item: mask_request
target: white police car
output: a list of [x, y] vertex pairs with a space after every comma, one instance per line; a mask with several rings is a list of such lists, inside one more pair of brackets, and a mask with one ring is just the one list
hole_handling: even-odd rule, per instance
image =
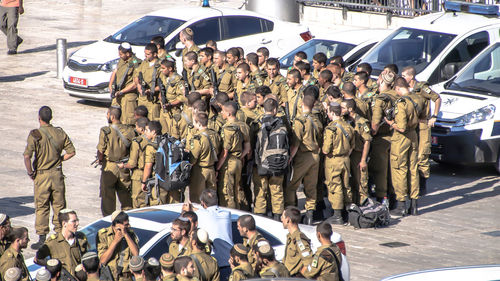
[[368, 63], [373, 67], [372, 75], [378, 76], [386, 64], [396, 64], [400, 70], [407, 66], [414, 66], [417, 72], [416, 79], [420, 81], [427, 81], [431, 85], [447, 80], [475, 56], [492, 43], [499, 39], [500, 21], [498, 11], [498, 6], [447, 1], [444, 12], [434, 13], [416, 18], [396, 30], [390, 35], [379, 43], [363, 56], [360, 61]]
[[483, 281], [500, 280], [500, 265], [476, 265], [474, 266], [468, 266], [444, 268], [432, 269], [406, 273], [397, 275], [382, 279], [381, 281], [441, 281], [445, 280], [462, 281], [468, 281], [472, 280], [477, 281]]
[[[180, 216], [182, 205], [179, 203], [138, 209], [127, 211], [132, 229], [139, 239], [140, 255], [146, 259], [150, 257], [155, 257], [158, 259], [164, 253], [168, 251], [168, 244], [170, 240], [171, 222]], [[277, 259], [281, 260], [284, 256], [287, 232], [280, 222], [262, 216], [254, 215], [256, 223], [257, 229], [270, 243], [275, 250]], [[229, 257], [229, 250], [232, 245], [224, 245], [224, 241], [219, 241], [220, 245], [214, 242], [214, 247], [213, 256], [217, 259], [221, 273], [221, 280], [227, 280], [231, 270], [228, 263]], [[92, 223], [84, 227], [80, 230], [86, 235], [92, 251], [96, 251], [96, 236], [99, 229], [111, 226], [110, 215]], [[346, 255], [346, 248], [340, 234], [334, 232], [331, 238], [332, 242], [336, 243], [342, 252], [342, 265], [341, 269], [345, 281], [350, 280], [350, 270], [348, 261]], [[252, 213], [232, 209], [222, 208], [231, 212], [231, 229], [226, 230], [222, 229], [217, 230], [231, 232], [233, 243], [242, 243], [243, 240], [237, 228], [237, 220], [239, 216]], [[300, 229], [311, 239], [313, 251], [321, 245], [316, 237], [315, 226], [300, 225]], [[34, 264], [32, 258], [26, 261], [30, 274], [33, 278], [40, 266]], [[196, 209], [202, 207], [199, 205], [195, 204]], [[214, 229], [222, 226], [214, 225]]]
[[500, 41], [485, 50], [473, 60], [451, 79], [447, 82], [436, 85], [432, 88], [440, 93], [442, 101], [441, 111], [434, 128], [432, 128], [432, 152], [431, 157], [434, 161], [461, 164], [488, 163], [495, 163], [498, 172], [500, 173]]
[[118, 62], [118, 47], [120, 43], [125, 42], [132, 44], [133, 51], [140, 59], [144, 58], [144, 47], [154, 36], [165, 36], [165, 48], [177, 61], [177, 68], [182, 70], [182, 63], [175, 51], [183, 47], [179, 40], [179, 32], [189, 26], [194, 32], [194, 42], [198, 45], [203, 45], [209, 40], [216, 40], [218, 49], [225, 50], [231, 47], [241, 47], [247, 52], [254, 52], [260, 47], [264, 46], [268, 48], [273, 56], [279, 56], [291, 47], [313, 38], [307, 28], [301, 25], [282, 21], [245, 10], [222, 8], [198, 7], [175, 7], [153, 12], [133, 22], [107, 38], [80, 49], [71, 55], [63, 73], [64, 90], [71, 96], [89, 100], [102, 101], [110, 101], [108, 86], [111, 74]]

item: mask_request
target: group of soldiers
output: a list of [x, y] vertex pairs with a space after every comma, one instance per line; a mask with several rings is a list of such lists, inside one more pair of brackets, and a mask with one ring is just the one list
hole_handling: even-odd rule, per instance
[[[172, 222], [170, 241], [165, 246], [165, 251], [160, 257], [150, 257], [146, 260], [139, 256], [138, 238], [131, 228], [128, 215], [119, 209], [111, 214], [111, 226], [100, 229], [96, 234], [95, 251], [91, 251], [91, 246], [85, 235], [78, 230], [79, 220], [75, 211], [70, 209], [62, 209], [58, 215], [62, 230], [51, 235], [37, 251], [33, 261], [43, 267], [36, 272], [36, 281], [95, 281], [99, 280], [120, 281], [171, 281], [195, 280], [218, 281], [222, 279], [218, 261], [213, 255], [213, 243], [207, 231], [198, 227], [198, 216], [191, 204], [183, 204], [181, 215]], [[331, 241], [332, 225], [322, 221], [316, 228], [316, 236], [321, 244], [313, 254], [310, 239], [300, 231], [298, 224], [301, 220], [301, 214], [298, 208], [291, 206], [285, 209], [280, 219], [283, 226], [287, 231], [285, 256], [281, 262], [276, 259], [275, 252], [270, 243], [257, 231], [255, 218], [251, 215], [241, 215], [237, 222], [238, 230], [243, 239], [243, 243], [233, 244], [229, 253], [230, 281], [236, 281], [254, 278], [299, 277], [320, 280], [342, 280], [342, 253], [338, 246]], [[21, 252], [29, 243], [28, 230], [23, 227], [11, 227], [8, 215], [0, 213], [0, 272], [1, 280], [8, 281], [32, 280]], [[205, 189], [200, 196], [203, 208], [217, 207], [218, 199], [215, 190]]]

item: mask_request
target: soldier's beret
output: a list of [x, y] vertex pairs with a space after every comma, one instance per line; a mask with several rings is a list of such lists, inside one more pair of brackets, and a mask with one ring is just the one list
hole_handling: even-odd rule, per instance
[[129, 265], [130, 269], [135, 272], [141, 271], [143, 269], [144, 265], [144, 260], [142, 257], [138, 256], [133, 256], [130, 260]]
[[58, 259], [50, 259], [47, 261], [47, 265], [52, 267], [55, 266], [56, 266], [60, 263]]
[[35, 277], [37, 281], [49, 281], [51, 279], [51, 275], [50, 273], [47, 269], [43, 268], [39, 270], [38, 270]]
[[83, 263], [83, 261], [95, 258], [98, 258], [98, 256], [96, 252], [90, 251], [88, 252], [87, 252], [82, 256], [81, 260]]
[[14, 267], [7, 269], [7, 271], [5, 273], [4, 280], [7, 281], [15, 281], [19, 280], [21, 276], [21, 272], [20, 268]]
[[160, 261], [160, 263], [162, 267], [169, 268], [173, 267], [174, 262], [175, 258], [169, 253], [165, 253], [161, 256]]
[[238, 243], [233, 246], [236, 252], [240, 253], [238, 254], [247, 255], [249, 251], [249, 249], [247, 247], [240, 243]]
[[269, 243], [265, 242], [267, 243], [262, 243], [258, 248], [259, 253], [260, 253], [264, 255], [268, 255], [275, 252], [274, 251], [274, 250]]

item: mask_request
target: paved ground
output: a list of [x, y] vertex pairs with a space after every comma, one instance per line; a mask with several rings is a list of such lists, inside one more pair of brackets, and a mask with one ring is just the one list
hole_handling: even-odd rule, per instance
[[[106, 36], [113, 31], [143, 14], [159, 7], [166, 7], [170, 4], [182, 2], [193, 5], [197, 2], [179, 1], [170, 1], [67, 0], [63, 1], [26, 1], [26, 14], [21, 17], [19, 29], [25, 41], [19, 50], [20, 54], [16, 56], [6, 56], [5, 36], [0, 36], [0, 153], [0, 211], [11, 215], [13, 224], [29, 227], [31, 239], [36, 240], [33, 224], [34, 220], [33, 187], [32, 182], [26, 175], [22, 160], [22, 156], [28, 131], [38, 126], [37, 111], [41, 105], [50, 105], [54, 111], [53, 123], [64, 128], [71, 137], [77, 149], [77, 155], [63, 166], [66, 177], [68, 206], [77, 210], [83, 226], [100, 217], [98, 192], [99, 170], [88, 166], [94, 157], [99, 127], [106, 125], [105, 113], [107, 109], [102, 105], [79, 101], [63, 93], [61, 80], [56, 79], [55, 38], [67, 38], [70, 48], [69, 53], [79, 47]], [[334, 227], [344, 237], [351, 266], [352, 280], [376, 280], [389, 275], [415, 270], [458, 265], [500, 263], [500, 237], [484, 234], [489, 233], [500, 235], [500, 179], [491, 167], [462, 168], [433, 165], [433, 175], [429, 183], [431, 193], [421, 200], [421, 215], [397, 221], [387, 228], [377, 229], [355, 230], [351, 227]], [[409, 245], [397, 248], [391, 248], [379, 245], [388, 242], [401, 242]], [[238, 0], [215, 4], [236, 7], [242, 5]], [[26, 256], [32, 256], [33, 252], [27, 249]]]

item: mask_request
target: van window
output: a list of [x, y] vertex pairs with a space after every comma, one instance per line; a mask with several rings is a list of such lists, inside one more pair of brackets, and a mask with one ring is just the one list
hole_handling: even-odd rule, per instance
[[204, 45], [209, 40], [221, 41], [220, 24], [219, 17], [214, 17], [216, 18], [211, 18], [202, 20], [198, 22], [194, 23], [190, 27], [194, 33], [194, 41], [196, 45]]

